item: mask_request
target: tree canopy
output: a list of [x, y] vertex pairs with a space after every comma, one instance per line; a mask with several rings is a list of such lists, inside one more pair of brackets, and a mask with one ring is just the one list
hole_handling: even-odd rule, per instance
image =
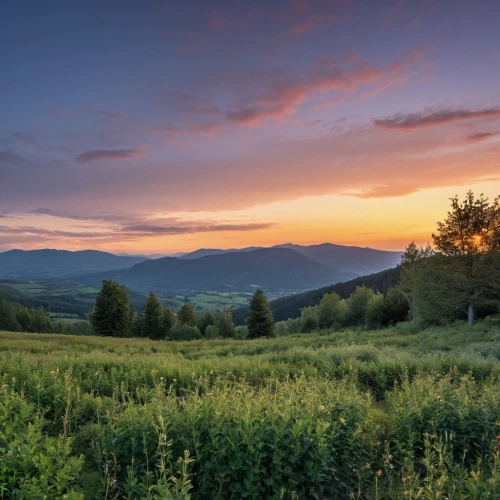
[[129, 298], [125, 287], [111, 280], [103, 280], [101, 289], [96, 298], [95, 307], [91, 315], [91, 320], [95, 331], [98, 335], [105, 336], [121, 337], [125, 336], [130, 327], [129, 323], [130, 321]]

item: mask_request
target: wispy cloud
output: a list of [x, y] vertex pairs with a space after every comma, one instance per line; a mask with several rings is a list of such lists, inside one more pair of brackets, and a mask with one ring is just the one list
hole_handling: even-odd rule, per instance
[[488, 108], [477, 110], [457, 109], [453, 109], [433, 111], [425, 111], [421, 113], [407, 114], [399, 114], [388, 118], [378, 119], [373, 122], [376, 127], [389, 130], [404, 131], [411, 131], [469, 120], [497, 119], [500, 118], [500, 108]]
[[121, 230], [128, 232], [137, 233], [148, 233], [154, 235], [170, 235], [196, 233], [230, 231], [255, 231], [267, 229], [274, 227], [277, 224], [271, 223], [259, 223], [237, 224], [222, 224], [208, 223], [204, 225], [196, 224], [192, 225], [166, 226], [146, 225], [139, 224], [141, 225], [124, 226]]
[[466, 141], [471, 143], [480, 142], [484, 141], [492, 137], [499, 136], [500, 132], [481, 132], [469, 135], [466, 137]]
[[37, 143], [35, 137], [31, 135], [22, 133], [21, 132], [17, 132], [13, 134], [17, 139], [30, 145], [36, 148], [41, 149], [40, 145]]
[[268, 74], [265, 81], [255, 82], [255, 88], [262, 89], [256, 96], [243, 98], [245, 105], [234, 107], [225, 113], [225, 118], [228, 122], [243, 125], [255, 125], [265, 118], [277, 119], [289, 114], [295, 113], [298, 107], [316, 94], [327, 93], [333, 91], [349, 92], [359, 87], [364, 87], [373, 91], [380, 89], [381, 93], [396, 82], [401, 83], [410, 79], [415, 68], [424, 57], [423, 51], [415, 50], [404, 54], [390, 64], [384, 67], [378, 67], [363, 59], [360, 54], [351, 54], [341, 57], [325, 57], [318, 60], [310, 71], [297, 75], [287, 75], [286, 79], [270, 81]]
[[130, 160], [138, 158], [144, 155], [144, 151], [137, 149], [119, 149], [115, 150], [93, 150], [87, 151], [78, 155], [75, 159], [78, 163], [85, 164], [102, 161], [115, 160]]

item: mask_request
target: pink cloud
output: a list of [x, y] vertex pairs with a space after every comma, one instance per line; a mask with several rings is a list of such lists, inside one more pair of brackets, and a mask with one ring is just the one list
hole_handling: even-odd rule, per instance
[[427, 111], [422, 113], [408, 114], [401, 114], [386, 118], [375, 120], [374, 123], [375, 127], [391, 130], [404, 131], [411, 131], [453, 123], [467, 120], [500, 119], [500, 108], [488, 108], [480, 110], [466, 110], [462, 109], [437, 111]]
[[228, 122], [251, 126], [257, 124], [264, 119], [277, 119], [296, 112], [297, 107], [318, 93], [327, 93], [333, 91], [349, 92], [359, 87], [365, 87], [372, 92], [381, 93], [395, 84], [401, 84], [411, 78], [413, 68], [422, 60], [424, 54], [420, 51], [413, 51], [405, 54], [386, 67], [377, 67], [362, 59], [359, 54], [350, 54], [341, 58], [331, 57], [318, 60], [312, 70], [301, 76], [287, 78], [286, 82], [268, 84], [256, 97], [244, 100], [251, 103], [227, 111], [225, 116]]
[[488, 139], [492, 137], [500, 135], [500, 133], [498, 132], [481, 132], [473, 134], [472, 134], [466, 137], [467, 142], [475, 143], [476, 142], [480, 142]]
[[142, 150], [134, 149], [118, 149], [116, 150], [93, 150], [87, 151], [78, 155], [75, 159], [78, 163], [85, 164], [102, 161], [115, 160], [130, 160], [138, 158], [144, 155], [144, 152]]

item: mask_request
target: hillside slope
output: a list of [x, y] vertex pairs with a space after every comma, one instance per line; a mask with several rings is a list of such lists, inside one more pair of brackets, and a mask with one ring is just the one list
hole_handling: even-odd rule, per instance
[[[313, 290], [306, 291], [301, 293], [278, 298], [269, 302], [275, 321], [282, 321], [287, 319], [300, 317], [300, 310], [305, 307], [317, 305], [325, 293], [335, 292], [342, 298], [346, 299], [359, 286], [364, 285], [385, 294], [389, 288], [396, 286], [399, 280], [399, 267], [372, 274], [356, 278], [348, 281], [339, 283]], [[242, 307], [233, 311], [233, 317], [236, 325], [244, 325], [247, 316], [248, 307]]]

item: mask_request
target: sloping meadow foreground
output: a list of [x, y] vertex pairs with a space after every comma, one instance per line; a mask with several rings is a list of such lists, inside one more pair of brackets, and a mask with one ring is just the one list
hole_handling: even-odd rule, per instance
[[375, 332], [351, 331], [303, 335], [248, 341], [208, 340], [173, 343], [156, 342], [144, 339], [124, 339], [7, 333], [0, 333], [0, 498], [144, 499], [381, 498], [500, 498], [500, 320], [491, 317], [468, 329], [462, 325], [413, 333], [411, 323]]

